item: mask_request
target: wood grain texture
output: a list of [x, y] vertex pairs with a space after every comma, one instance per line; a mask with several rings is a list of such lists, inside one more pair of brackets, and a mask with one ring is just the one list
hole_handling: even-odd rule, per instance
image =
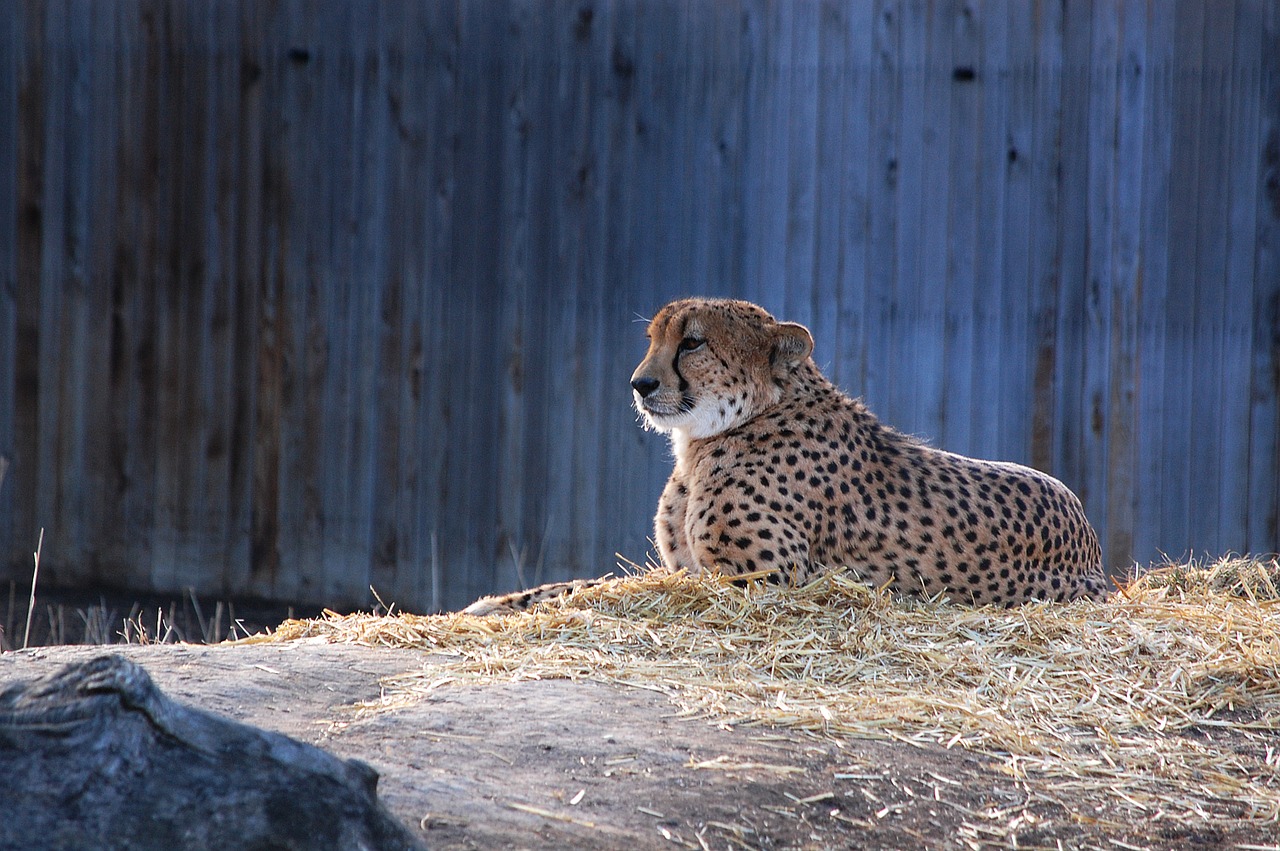
[[956, 2], [501, 0], [483, 3], [201, 2], [29, 0], [0, 22], [0, 457], [12, 461], [0, 494], [0, 553], [7, 576], [22, 580], [41, 525], [50, 582], [122, 584], [143, 590], [255, 595], [336, 605], [367, 604], [370, 590], [409, 609], [455, 608], [482, 593], [613, 569], [615, 553], [644, 560], [653, 505], [670, 463], [665, 441], [636, 427], [626, 381], [644, 346], [639, 322], [670, 298], [691, 294], [744, 296], [814, 329], [819, 364], [893, 425], [952, 450], [1031, 463], [1060, 477], [1083, 496], [1114, 570], [1169, 554], [1280, 550], [1280, 28], [1274, 3]]

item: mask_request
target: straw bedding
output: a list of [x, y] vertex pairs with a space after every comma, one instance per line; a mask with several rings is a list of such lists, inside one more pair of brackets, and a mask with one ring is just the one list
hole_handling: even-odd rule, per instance
[[835, 737], [872, 737], [979, 751], [1000, 759], [1004, 771], [1026, 781], [1030, 796], [1066, 806], [1079, 818], [1214, 823], [1280, 820], [1280, 562], [1229, 558], [1212, 565], [1172, 565], [1152, 570], [1102, 603], [1032, 604], [1012, 609], [963, 607], [941, 601], [909, 602], [833, 574], [800, 589], [781, 590], [758, 582], [744, 589], [718, 580], [654, 571], [581, 590], [530, 612], [485, 620], [467, 616], [353, 615], [284, 623], [273, 636], [280, 641], [308, 636], [433, 651], [440, 663], [389, 682], [387, 702], [410, 700], [448, 685], [548, 678], [592, 679], [665, 692], [685, 713], [704, 715], [725, 724], [769, 724]]

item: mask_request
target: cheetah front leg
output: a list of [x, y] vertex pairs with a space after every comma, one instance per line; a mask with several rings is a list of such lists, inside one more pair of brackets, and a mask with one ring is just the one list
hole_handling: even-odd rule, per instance
[[655, 530], [655, 540], [663, 565], [670, 570], [685, 569], [695, 573], [696, 564], [690, 550], [686, 526], [686, 516], [689, 492], [683, 478], [673, 472], [660, 497], [654, 522]]
[[778, 512], [773, 511], [735, 486], [721, 488], [716, 496], [691, 502], [686, 508], [689, 513], [688, 538], [695, 570], [716, 570], [727, 576], [733, 576], [771, 571], [767, 578], [770, 583], [786, 585], [802, 584], [810, 578], [813, 566], [810, 559], [810, 543], [804, 531]]

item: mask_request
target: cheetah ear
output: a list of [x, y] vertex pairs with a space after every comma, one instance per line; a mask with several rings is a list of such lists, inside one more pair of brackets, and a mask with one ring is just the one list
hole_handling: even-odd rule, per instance
[[809, 357], [813, 349], [813, 339], [807, 328], [797, 323], [783, 322], [776, 326], [770, 361], [772, 365], [789, 371], [797, 367]]

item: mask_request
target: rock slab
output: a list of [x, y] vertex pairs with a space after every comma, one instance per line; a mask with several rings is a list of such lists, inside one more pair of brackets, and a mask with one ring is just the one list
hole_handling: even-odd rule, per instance
[[142, 667], [116, 654], [70, 664], [37, 680], [13, 683], [0, 694], [0, 808], [0, 847], [61, 849], [108, 848], [148, 851], [152, 849], [358, 849], [398, 851], [423, 847], [377, 802], [377, 772], [359, 760], [341, 759], [310, 745], [175, 702], [159, 690]]

